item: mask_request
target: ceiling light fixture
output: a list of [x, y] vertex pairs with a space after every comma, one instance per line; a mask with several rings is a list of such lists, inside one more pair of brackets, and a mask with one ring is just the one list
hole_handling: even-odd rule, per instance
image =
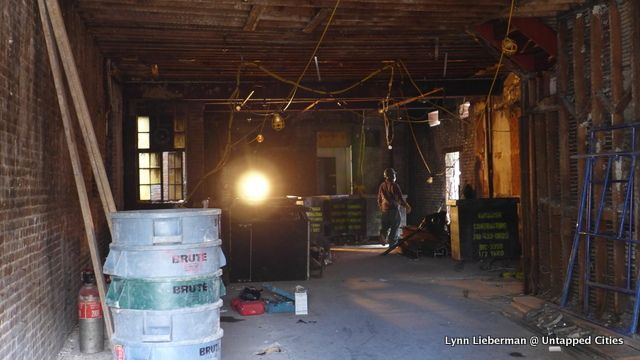
[[272, 128], [277, 131], [278, 131], [282, 130], [285, 126], [285, 122], [284, 119], [280, 113], [275, 113], [272, 118]]

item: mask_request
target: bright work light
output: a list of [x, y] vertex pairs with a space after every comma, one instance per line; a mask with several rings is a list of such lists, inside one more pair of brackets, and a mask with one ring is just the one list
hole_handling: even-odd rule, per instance
[[268, 179], [263, 174], [253, 171], [242, 175], [239, 180], [237, 189], [239, 197], [247, 201], [247, 202], [256, 203], [264, 201], [268, 196], [270, 189], [270, 185]]

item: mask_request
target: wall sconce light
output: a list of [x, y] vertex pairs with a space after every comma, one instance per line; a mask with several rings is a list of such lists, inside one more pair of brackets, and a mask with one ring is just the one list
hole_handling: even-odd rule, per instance
[[258, 143], [262, 143], [264, 140], [264, 136], [262, 134], [258, 134], [255, 139]]
[[280, 113], [275, 113], [272, 118], [272, 128], [277, 131], [278, 131], [282, 130], [285, 126], [285, 122], [284, 119]]

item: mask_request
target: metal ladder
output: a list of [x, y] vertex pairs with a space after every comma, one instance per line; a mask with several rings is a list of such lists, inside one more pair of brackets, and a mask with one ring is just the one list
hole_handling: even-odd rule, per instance
[[[568, 303], [573, 277], [581, 275], [584, 286], [583, 293], [583, 313], [589, 317], [589, 299], [590, 291], [594, 288], [618, 293], [634, 297], [632, 320], [628, 328], [611, 328], [613, 330], [630, 335], [637, 332], [638, 321], [640, 310], [640, 272], [636, 271], [636, 277], [635, 286], [632, 286], [633, 259], [632, 255], [633, 243], [637, 246], [640, 242], [633, 238], [634, 226], [634, 187], [637, 158], [640, 154], [636, 146], [636, 136], [640, 127], [640, 123], [632, 123], [593, 129], [589, 133], [588, 154], [576, 156], [573, 158], [585, 158], [584, 179], [572, 247], [563, 287], [560, 305], [565, 308]], [[605, 241], [624, 242], [626, 246], [626, 286], [622, 287], [592, 281], [591, 258], [593, 241]], [[614, 209], [613, 231], [602, 230], [601, 228], [606, 201], [613, 184], [620, 184], [624, 198], [622, 209], [618, 218], [618, 210]], [[628, 152], [617, 148], [612, 151], [602, 151], [603, 144], [598, 144], [598, 134], [613, 134], [617, 131], [627, 136]], [[584, 242], [584, 274], [573, 274], [581, 241]], [[599, 162], [606, 162], [606, 168], [602, 179], [594, 179], [594, 169]], [[615, 162], [616, 167], [619, 178], [612, 177], [612, 168]], [[628, 171], [621, 171], [625, 160], [629, 165]], [[594, 185], [603, 186], [598, 195], [594, 189]], [[626, 176], [619, 176], [627, 172]]]

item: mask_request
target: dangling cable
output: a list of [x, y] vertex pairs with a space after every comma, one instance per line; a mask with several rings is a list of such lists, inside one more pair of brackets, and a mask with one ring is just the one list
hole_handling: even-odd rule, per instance
[[381, 112], [383, 116], [384, 123], [385, 129], [385, 138], [387, 145], [387, 147], [390, 151], [392, 148], [392, 144], [394, 135], [393, 128], [393, 124], [388, 118], [387, 114], [393, 83], [395, 72], [395, 67], [391, 67], [391, 72], [390, 77], [388, 83], [388, 90], [387, 94], [385, 98], [382, 102], [382, 106], [379, 112]]
[[[492, 83], [489, 90], [486, 101], [486, 106], [489, 106], [490, 98], [498, 76], [500, 71], [505, 53], [504, 45], [501, 49], [501, 52], [498, 64], [497, 63], [496, 71], [493, 78]], [[512, 0], [511, 3], [507, 27], [506, 31], [505, 38], [507, 38], [510, 32], [511, 22], [514, 8], [515, 0]]]
[[291, 92], [289, 101], [282, 111], [286, 111], [290, 105], [294, 98], [298, 88], [299, 84], [304, 76], [308, 68], [316, 55], [317, 51], [319, 48], [330, 25], [334, 16], [339, 5], [341, 0], [337, 0], [332, 12], [327, 22], [319, 40], [317, 43], [315, 48], [304, 69], [298, 78], [294, 87]]
[[[226, 163], [230, 154], [230, 151], [233, 145], [232, 142], [232, 134], [234, 115], [234, 111], [233, 106], [230, 106], [226, 145], [221, 158], [214, 168], [202, 176], [199, 181], [185, 199], [185, 204], [188, 203], [191, 198], [208, 177], [221, 170]], [[237, 100], [240, 92], [240, 76], [243, 65], [242, 61], [238, 67], [236, 78], [236, 86], [229, 98], [231, 105]]]

